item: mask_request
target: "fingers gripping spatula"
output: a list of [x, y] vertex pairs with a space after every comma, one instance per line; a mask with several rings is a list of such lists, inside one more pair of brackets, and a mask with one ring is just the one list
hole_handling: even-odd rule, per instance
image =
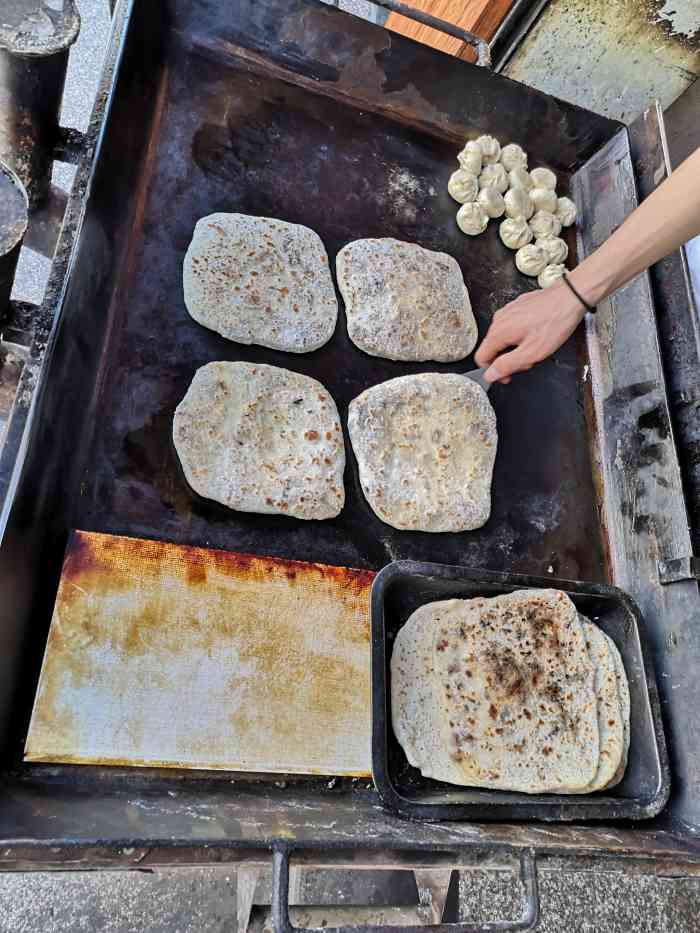
[[487, 394], [494, 383], [487, 381], [484, 377], [487, 367], [477, 369], [464, 374], [465, 376], [478, 384]]

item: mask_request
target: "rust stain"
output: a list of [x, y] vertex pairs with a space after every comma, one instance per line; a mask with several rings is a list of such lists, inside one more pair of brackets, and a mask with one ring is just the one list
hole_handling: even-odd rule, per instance
[[[191, 670], [192, 659], [215, 658], [236, 646], [227, 687], [232, 709], [225, 699], [216, 722], [227, 723], [214, 735], [186, 735], [191, 767], [236, 768], [229, 760], [236, 749], [258, 745], [260, 733], [273, 737], [272, 747], [299, 769], [299, 758], [311, 763], [301, 772], [340, 773], [323, 765], [334, 740], [339, 748], [346, 733], [358, 740], [369, 727], [369, 594], [374, 572], [93, 533], [75, 532], [70, 539], [59, 589], [27, 749], [27, 759], [153, 766], [167, 757], [118, 754], [123, 745], [141, 751], [160, 726], [142, 711], [112, 726], [118, 739], [114, 757], [83, 754], [86, 712], [81, 703], [66, 704], [66, 688], [74, 699], [86, 686], [130, 710], [130, 696], [175, 695], [188, 684], [175, 682], [171, 670]], [[99, 659], [108, 651], [111, 667], [123, 667], [124, 680]], [[353, 774], [367, 774], [355, 766]], [[45, 746], [55, 750], [47, 757]]]

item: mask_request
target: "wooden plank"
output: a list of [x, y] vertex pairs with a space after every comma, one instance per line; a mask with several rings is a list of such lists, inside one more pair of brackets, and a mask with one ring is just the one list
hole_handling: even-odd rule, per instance
[[[489, 41], [493, 36], [512, 5], [513, 0], [469, 0], [465, 3], [457, 0], [405, 0], [407, 5], [459, 26]], [[414, 22], [399, 14], [390, 13], [385, 26], [391, 30], [459, 58], [470, 61], [476, 61], [475, 50], [460, 40], [418, 23]]]

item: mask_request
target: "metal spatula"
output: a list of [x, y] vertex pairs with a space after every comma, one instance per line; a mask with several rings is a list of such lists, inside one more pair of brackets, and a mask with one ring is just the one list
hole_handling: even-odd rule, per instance
[[485, 367], [463, 374], [468, 378], [477, 383], [487, 394], [494, 383], [489, 382], [484, 379], [484, 375], [486, 371], [486, 367]]

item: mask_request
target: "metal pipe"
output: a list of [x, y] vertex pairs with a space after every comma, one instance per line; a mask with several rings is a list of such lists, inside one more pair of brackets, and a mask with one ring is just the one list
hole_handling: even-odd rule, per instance
[[454, 24], [412, 7], [398, 0], [370, 0], [374, 4], [387, 10], [398, 14], [449, 35], [462, 41], [477, 50], [477, 64], [488, 67], [491, 63], [489, 44], [482, 38]]
[[23, 239], [28, 223], [28, 201], [26, 192], [18, 176], [6, 166], [0, 163], [0, 322], [5, 317], [8, 308], [18, 259]]
[[2, 0], [0, 7], [0, 159], [13, 168], [25, 186], [31, 209], [39, 204], [48, 192], [55, 146], [58, 138], [58, 122], [70, 47], [77, 37], [80, 26], [80, 18], [73, 0]]

